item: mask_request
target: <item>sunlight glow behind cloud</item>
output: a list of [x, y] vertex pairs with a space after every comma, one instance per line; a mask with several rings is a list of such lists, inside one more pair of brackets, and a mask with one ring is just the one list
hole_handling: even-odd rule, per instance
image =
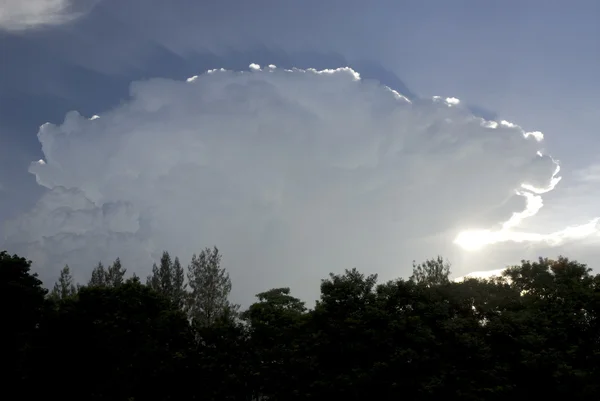
[[[33, 209], [8, 223], [6, 242], [12, 250], [33, 259], [43, 278], [53, 279], [62, 266], [68, 262], [79, 280], [85, 280], [95, 263], [120, 257], [128, 269], [144, 277], [164, 248], [181, 257], [183, 263], [205, 246], [218, 245], [225, 255], [224, 262], [234, 282], [244, 283], [237, 296], [246, 299], [266, 288], [290, 284], [313, 289], [327, 273], [353, 267], [380, 272], [383, 279], [407, 274], [412, 259], [432, 256], [453, 240], [467, 249], [503, 241], [530, 242], [575, 238], [595, 232], [596, 226], [575, 227], [550, 235], [513, 232], [523, 219], [533, 217], [543, 204], [541, 194], [557, 186], [558, 162], [543, 153], [543, 135], [530, 135], [514, 123], [486, 121], [473, 115], [454, 98], [421, 99], [411, 102], [399, 93], [373, 81], [364, 81], [350, 67], [331, 70], [262, 68], [254, 63], [244, 73], [215, 69], [182, 81], [155, 79], [131, 83], [130, 99], [109, 111], [87, 119], [76, 112], [68, 112], [62, 125], [44, 124], [37, 133], [45, 158], [29, 167], [39, 184], [48, 189]], [[458, 226], [493, 227], [504, 220], [498, 231], [465, 232], [454, 238]], [[505, 208], [514, 197], [527, 199], [525, 211]]]
[[[486, 246], [504, 242], [512, 242], [521, 243], [525, 242], [542, 243], [552, 246], [562, 245], [565, 241], [582, 239], [599, 233], [598, 222], [600, 218], [594, 218], [585, 224], [568, 227], [559, 231], [545, 234], [522, 232], [514, 229], [520, 226], [524, 219], [535, 216], [543, 206], [542, 194], [552, 191], [561, 180], [559, 176], [560, 167], [555, 160], [556, 168], [547, 187], [542, 188], [526, 183], [521, 184], [521, 190], [515, 190], [516, 194], [526, 199], [526, 206], [523, 211], [513, 213], [510, 219], [504, 222], [499, 230], [470, 230], [462, 231], [453, 242], [468, 251], [480, 250]], [[542, 133], [533, 133], [537, 141], [543, 139]], [[516, 125], [507, 122], [506, 126], [516, 127]], [[526, 138], [532, 133], [525, 133]], [[538, 157], [543, 157], [540, 151]]]

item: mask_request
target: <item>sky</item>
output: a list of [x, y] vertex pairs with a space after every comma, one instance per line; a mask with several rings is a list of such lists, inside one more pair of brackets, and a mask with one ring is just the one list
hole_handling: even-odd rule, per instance
[[441, 255], [450, 260], [455, 277], [475, 272], [494, 271], [521, 260], [563, 254], [594, 266], [598, 246], [600, 163], [595, 114], [600, 107], [600, 31], [600, 4], [594, 0], [466, 1], [242, 1], [66, 0], [0, 0], [0, 247], [30, 257], [44, 282], [51, 283], [67, 262], [79, 281], [87, 281], [93, 265], [120, 257], [129, 271], [145, 277], [164, 248], [179, 256], [184, 264], [206, 246], [218, 245], [234, 285], [234, 297], [243, 302], [269, 287], [288, 286], [302, 298], [317, 298], [319, 279], [355, 266], [384, 280], [409, 276], [413, 262]]

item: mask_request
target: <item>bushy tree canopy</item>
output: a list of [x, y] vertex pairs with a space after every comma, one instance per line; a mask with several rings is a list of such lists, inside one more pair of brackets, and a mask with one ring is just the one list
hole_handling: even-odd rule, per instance
[[187, 284], [179, 260], [164, 252], [158, 265], [154, 266], [145, 286], [137, 277], [128, 278], [119, 258], [106, 269], [99, 263], [86, 286], [73, 284], [70, 267], [64, 267], [50, 295], [30, 268], [30, 262], [16, 255], [0, 253], [0, 294], [4, 321], [1, 348], [6, 393], [32, 399], [50, 396], [68, 400], [316, 400], [333, 399], [356, 400], [488, 400], [565, 398], [573, 400], [591, 400], [600, 397], [600, 277], [585, 265], [566, 258], [525, 261], [506, 270], [500, 279], [451, 281], [449, 263], [440, 257], [413, 265], [412, 277], [378, 284], [376, 275], [366, 275], [355, 269], [331, 275], [321, 282], [321, 295], [311, 310], [286, 287], [270, 289], [258, 294], [255, 302], [239, 314], [228, 298], [232, 285], [217, 248], [205, 248], [188, 266]]

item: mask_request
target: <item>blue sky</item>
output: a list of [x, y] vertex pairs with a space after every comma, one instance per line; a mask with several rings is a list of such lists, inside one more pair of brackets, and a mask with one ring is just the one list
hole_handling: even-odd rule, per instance
[[[559, 231], [567, 226], [584, 224], [598, 214], [594, 199], [596, 189], [599, 142], [594, 114], [600, 109], [598, 72], [600, 68], [600, 3], [592, 0], [557, 1], [543, 0], [490, 2], [470, 1], [306, 1], [202, 2], [187, 0], [158, 1], [134, 0], [125, 2], [109, 0], [74, 2], [55, 0], [53, 9], [45, 8], [43, 2], [32, 1], [26, 10], [19, 1], [8, 1], [0, 18], [0, 223], [27, 213], [49, 188], [36, 184], [36, 176], [27, 171], [31, 162], [45, 157], [35, 133], [46, 122], [61, 125], [68, 111], [75, 110], [88, 117], [117, 109], [128, 99], [131, 82], [155, 77], [182, 80], [211, 68], [247, 70], [250, 63], [317, 69], [351, 66], [365, 79], [375, 79], [410, 98], [455, 97], [472, 113], [489, 119], [506, 120], [520, 125], [526, 131], [540, 131], [544, 133], [543, 151], [560, 161], [562, 180], [555, 190], [544, 193], [544, 208], [521, 226], [537, 232]], [[499, 265], [541, 253], [574, 252], [583, 259], [592, 254], [595, 235], [573, 244], [542, 245], [534, 241], [497, 244], [487, 248], [486, 259]], [[438, 252], [451, 255], [462, 275], [479, 263], [482, 256], [466, 255], [448, 242], [435, 242], [435, 249], [418, 247], [411, 259]], [[516, 213], [524, 206], [522, 197], [501, 203]], [[399, 274], [405, 274], [409, 267], [402, 267]], [[5, 227], [0, 233], [11, 236]]]

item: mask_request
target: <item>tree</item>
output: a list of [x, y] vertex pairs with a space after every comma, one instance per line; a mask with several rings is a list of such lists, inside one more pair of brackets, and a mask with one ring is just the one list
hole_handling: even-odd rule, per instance
[[[589, 266], [564, 258], [527, 261], [507, 269], [503, 277], [488, 279], [467, 279], [459, 283], [449, 282], [449, 265], [440, 257], [415, 265], [411, 279], [400, 279], [377, 285], [377, 275], [366, 275], [353, 268], [321, 282], [321, 295], [313, 310], [307, 310], [303, 301], [292, 296], [289, 288], [275, 288], [257, 294], [257, 300], [240, 315], [227, 299], [232, 285], [216, 247], [193, 256], [188, 273], [191, 292], [184, 312], [176, 302], [184, 296], [183, 271], [177, 258], [173, 261], [166, 252], [144, 286], [136, 276], [126, 280], [119, 259], [107, 270], [100, 264], [93, 271], [91, 285], [79, 289], [76, 297], [68, 265], [64, 268], [52, 294], [61, 300], [53, 303], [26, 259], [0, 252], [0, 310], [3, 321], [0, 333], [0, 362], [5, 393], [18, 391], [26, 400], [48, 396], [48, 383], [60, 383], [66, 377], [80, 385], [78, 391], [59, 391], [63, 400], [109, 401], [236, 400], [304, 401], [330, 399], [358, 400], [376, 397], [381, 400], [448, 401], [494, 401], [558, 397], [579, 400], [596, 400], [600, 391], [600, 274], [593, 275]], [[199, 381], [198, 386], [179, 385]]]
[[[510, 344], [510, 350], [505, 349], [497, 353], [497, 358], [505, 360], [510, 367], [511, 378], [523, 396], [548, 396], [561, 395], [576, 399], [586, 399], [600, 391], [600, 337], [599, 310], [600, 275], [592, 276], [587, 266], [560, 256], [558, 259], [540, 258], [536, 261], [522, 260], [521, 265], [508, 268], [504, 275], [518, 294], [518, 307], [503, 315], [504, 321], [494, 333], [498, 344]], [[510, 337], [502, 334], [510, 332]]]
[[[316, 398], [327, 399], [367, 399], [372, 397], [373, 385], [370, 367], [378, 354], [374, 349], [374, 340], [385, 326], [380, 324], [372, 318], [376, 305], [376, 294], [374, 290], [377, 282], [377, 275], [364, 275], [354, 268], [341, 275], [330, 274], [330, 278], [321, 282], [321, 295], [311, 315], [312, 339], [305, 344], [311, 355], [312, 363], [316, 368], [309, 377], [313, 387], [311, 391]], [[334, 354], [344, 356], [339, 358], [331, 358]]]
[[30, 272], [31, 262], [17, 255], [10, 255], [3, 250], [0, 254], [0, 316], [2, 316], [2, 328], [0, 332], [0, 366], [3, 373], [2, 380], [4, 386], [3, 390], [4, 394], [18, 393], [27, 398], [23, 393], [29, 389], [26, 383], [32, 364], [28, 362], [31, 352], [31, 347], [48, 306], [46, 299], [47, 290], [42, 287], [42, 283], [37, 274]]
[[377, 282], [378, 275], [370, 275], [366, 277], [355, 268], [345, 271], [344, 275], [338, 275], [330, 274], [329, 279], [321, 281], [321, 298], [317, 303], [317, 309], [320, 307], [327, 307], [341, 310], [356, 306], [362, 307], [372, 299], [374, 289]]
[[170, 296], [172, 292], [172, 270], [173, 264], [170, 256], [168, 252], [164, 251], [161, 258], [159, 267], [155, 264], [153, 264], [152, 275], [148, 277], [147, 284], [156, 291], [166, 296]]
[[148, 274], [146, 281], [146, 285], [151, 288], [155, 291], [160, 293], [162, 289], [161, 287], [159, 267], [154, 263], [153, 262], [152, 268], [152, 272], [149, 276]]
[[68, 298], [75, 295], [77, 292], [77, 288], [73, 282], [73, 279], [68, 265], [64, 265], [66, 266], [61, 270], [58, 282], [56, 282], [49, 296], [54, 300], [60, 300]]
[[148, 276], [146, 284], [156, 291], [162, 294], [172, 301], [178, 307], [183, 309], [185, 304], [186, 292], [187, 284], [184, 283], [184, 272], [177, 256], [173, 262], [168, 252], [164, 250], [161, 259], [159, 268], [155, 263], [152, 269], [152, 274]]
[[[39, 363], [39, 377], [44, 383], [59, 382], [66, 377], [78, 383], [78, 391], [64, 392], [60, 398], [68, 400], [182, 400], [191, 399], [187, 386], [174, 385], [188, 369], [189, 353], [193, 346], [193, 335], [185, 314], [175, 308], [170, 301], [143, 285], [136, 279], [129, 279], [117, 287], [83, 287], [78, 296], [61, 303], [59, 310], [43, 328], [43, 342], [38, 345], [40, 361], [65, 361], [61, 368], [48, 370], [44, 363]], [[39, 385], [41, 394], [47, 394], [47, 387]]]
[[117, 287], [123, 284], [126, 271], [122, 266], [119, 257], [106, 269], [100, 261], [92, 271], [91, 278], [88, 283], [88, 286], [93, 287]]
[[290, 295], [290, 287], [285, 288], [276, 288], [257, 294], [258, 301], [250, 306], [248, 310], [242, 313], [242, 318], [248, 320], [253, 326], [272, 325], [278, 328], [277, 320], [282, 318], [286, 321], [285, 326], [293, 322], [306, 311], [305, 303], [299, 299]]
[[236, 310], [238, 307], [230, 303], [228, 298], [232, 287], [231, 281], [229, 275], [225, 269], [221, 267], [221, 255], [216, 247], [204, 249], [197, 257], [195, 253], [188, 268], [188, 280], [191, 291], [188, 300], [188, 314], [193, 323], [198, 326], [209, 326], [213, 324], [221, 317]]
[[106, 273], [106, 285], [109, 287], [117, 287], [123, 284], [126, 271], [122, 266], [119, 258], [118, 257], [108, 269]]
[[190, 373], [188, 381], [195, 382], [199, 376], [205, 380], [197, 399], [216, 401], [227, 400], [259, 400], [253, 396], [254, 382], [252, 378], [257, 372], [251, 357], [254, 353], [247, 328], [244, 324], [227, 312], [217, 319], [209, 326], [201, 326], [195, 325], [194, 330], [196, 345], [192, 359], [194, 363], [192, 369], [186, 369], [185, 373]]
[[306, 308], [304, 302], [290, 295], [290, 288], [277, 288], [257, 294], [258, 301], [250, 306], [248, 310], [242, 313], [242, 318], [249, 323], [250, 340], [253, 364], [254, 379], [252, 383], [253, 392], [270, 400], [286, 400], [295, 399], [290, 395], [301, 387], [300, 380], [305, 366], [303, 358], [298, 358], [297, 348], [301, 346], [301, 335], [306, 315]]
[[429, 259], [422, 263], [416, 264], [413, 260], [413, 272], [410, 280], [418, 284], [422, 284], [428, 286], [432, 286], [446, 284], [450, 282], [449, 278], [450, 274], [450, 264], [440, 256], [435, 259]]
[[176, 257], [173, 263], [172, 268], [171, 278], [172, 282], [172, 288], [171, 299], [178, 308], [183, 310], [185, 307], [185, 302], [187, 298], [187, 290], [186, 292], [187, 285], [185, 282], [185, 277], [184, 270], [180, 262], [178, 257]]
[[90, 279], [87, 286], [94, 287], [106, 286], [107, 282], [107, 273], [105, 268], [100, 261], [97, 266], [92, 270], [92, 274]]

